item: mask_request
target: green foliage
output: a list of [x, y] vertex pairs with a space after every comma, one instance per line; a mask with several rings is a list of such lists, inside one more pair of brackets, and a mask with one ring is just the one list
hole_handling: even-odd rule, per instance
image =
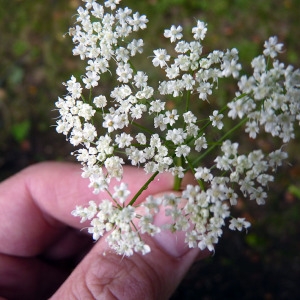
[[289, 192], [293, 195], [299, 199], [300, 199], [300, 189], [299, 187], [294, 185], [290, 185], [288, 189], [288, 193]]
[[245, 238], [246, 243], [252, 248], [256, 250], [256, 251], [260, 251], [260, 252], [265, 250], [266, 246], [266, 238], [261, 235], [259, 235], [255, 233], [248, 233]]
[[31, 125], [29, 120], [25, 120], [25, 121], [19, 123], [13, 124], [12, 129], [11, 127], [11, 132], [13, 137], [17, 142], [21, 142], [25, 140], [28, 137]]

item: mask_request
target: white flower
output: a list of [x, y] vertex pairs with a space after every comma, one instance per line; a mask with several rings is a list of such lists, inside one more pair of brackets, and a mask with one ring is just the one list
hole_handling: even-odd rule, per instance
[[123, 85], [115, 88], [114, 89], [111, 93], [110, 96], [118, 101], [123, 100], [127, 97], [132, 94], [132, 92], [131, 88], [127, 85]]
[[194, 145], [195, 143], [195, 150], [199, 152], [203, 149], [202, 148], [206, 149], [207, 147], [207, 142], [205, 136], [206, 135], [204, 135], [200, 136], [197, 140], [196, 138]]
[[88, 9], [93, 8], [91, 12], [94, 17], [99, 18], [99, 19], [103, 17], [104, 10], [103, 6], [95, 2], [95, 0], [84, 0], [84, 2], [87, 2], [86, 7]]
[[138, 164], [143, 163], [147, 160], [146, 159], [144, 152], [141, 150], [140, 150], [133, 146], [129, 147], [131, 148], [126, 148], [126, 154], [129, 160], [131, 160], [131, 164], [135, 166], [136, 165], [140, 165]]
[[182, 83], [185, 89], [188, 90], [193, 90], [195, 84], [195, 80], [193, 79], [192, 75], [188, 74], [184, 74], [182, 77]]
[[269, 163], [271, 167], [275, 168], [282, 165], [282, 161], [286, 159], [287, 159], [288, 155], [286, 152], [284, 152], [280, 149], [274, 151], [269, 154]]
[[267, 193], [265, 192], [264, 191], [262, 187], [259, 187], [255, 189], [252, 189], [252, 191], [250, 195], [250, 200], [256, 200], [256, 201], [258, 205], [262, 205], [265, 204], [265, 200], [267, 197]]
[[167, 127], [165, 122], [164, 121], [165, 118], [163, 114], [160, 114], [154, 118], [154, 127], [157, 128], [159, 127], [161, 131], [164, 131]]
[[147, 26], [146, 23], [148, 23], [148, 20], [145, 15], [140, 16], [140, 15], [137, 11], [132, 17], [128, 17], [127, 21], [129, 25], [131, 25], [133, 27], [133, 31], [138, 31], [140, 29], [144, 30]]
[[205, 181], [205, 182], [210, 181], [212, 180], [213, 176], [208, 168], [204, 167], [199, 167], [195, 169], [195, 178], [197, 179], [201, 179]]
[[188, 155], [190, 152], [191, 148], [189, 146], [185, 145], [181, 145], [177, 147], [175, 151], [176, 156], [179, 157], [183, 156], [184, 157], [188, 156]]
[[194, 123], [197, 121], [197, 117], [190, 111], [188, 111], [184, 113], [183, 116], [185, 123], [189, 124]]
[[176, 145], [182, 144], [187, 136], [187, 135], [182, 128], [177, 128], [179, 129], [168, 130], [166, 137], [166, 139], [171, 141]]
[[88, 228], [88, 233], [92, 234], [94, 240], [98, 240], [100, 237], [104, 235], [105, 231], [105, 224], [104, 224], [96, 218], [94, 218], [91, 222], [91, 227]]
[[105, 7], [107, 7], [111, 8], [111, 10], [117, 9], [116, 8], [116, 6], [122, 1], [120, 0], [106, 0], [104, 3]]
[[122, 164], [124, 164], [124, 162], [122, 158], [115, 156], [111, 156], [113, 157], [108, 157], [105, 161], [104, 165], [110, 177], [117, 178], [115, 179], [121, 180], [123, 175], [123, 169]]
[[152, 97], [154, 92], [154, 89], [153, 88], [146, 85], [145, 85], [142, 90], [141, 90], [136, 93], [136, 97], [139, 99], [148, 99]]
[[249, 121], [246, 123], [246, 127], [245, 132], [249, 133], [249, 137], [255, 139], [258, 133], [259, 133], [259, 129], [258, 125], [256, 121]]
[[168, 111], [165, 113], [165, 117], [163, 119], [163, 123], [166, 124], [170, 124], [171, 126], [174, 125], [175, 121], [178, 120], [179, 116], [176, 109], [171, 110], [173, 111]]
[[243, 231], [241, 230], [246, 229], [250, 227], [250, 223], [249, 222], [244, 219], [246, 218], [233, 218], [230, 221], [229, 229], [234, 230]]
[[104, 108], [107, 104], [107, 100], [105, 96], [101, 95], [102, 96], [98, 96], [94, 98], [93, 102], [97, 108]]
[[123, 133], [119, 134], [121, 135], [116, 135], [115, 141], [118, 145], [119, 148], [122, 148], [127, 147], [131, 145], [131, 142], [133, 139], [130, 134], [127, 134], [123, 132]]
[[94, 115], [96, 111], [94, 110], [92, 106], [86, 103], [82, 103], [84, 104], [80, 105], [78, 112], [78, 116], [83, 117], [85, 120], [86, 121], [90, 120]]
[[129, 51], [127, 49], [123, 47], [120, 47], [116, 49], [115, 53], [115, 57], [117, 61], [127, 63], [129, 59], [130, 55], [129, 57]]
[[162, 102], [162, 101], [158, 99], [159, 100], [155, 100], [151, 101], [149, 111], [151, 113], [153, 112], [158, 113], [165, 109], [165, 102]]
[[105, 114], [104, 120], [102, 124], [103, 127], [106, 128], [107, 128], [108, 132], [109, 133], [119, 128], [120, 127], [119, 124], [121, 121], [119, 116], [117, 115], [113, 115], [107, 114], [106, 116]]
[[146, 87], [148, 78], [147, 74], [141, 71], [138, 71], [134, 77], [135, 85], [138, 88]]
[[164, 32], [164, 36], [167, 38], [171, 38], [170, 39], [171, 42], [175, 42], [176, 40], [180, 40], [182, 37], [183, 36], [181, 32], [182, 32], [183, 28], [180, 26], [179, 26], [176, 28], [173, 24], [170, 29], [166, 29]]
[[203, 22], [198, 20], [197, 22], [197, 26], [192, 28], [192, 33], [194, 34], [193, 36], [195, 40], [203, 40], [206, 34], [207, 30], [206, 24]]
[[123, 204], [131, 193], [128, 189], [128, 185], [126, 183], [122, 182], [119, 186], [114, 186], [114, 191], [115, 191], [112, 196], [116, 199], [122, 204]]
[[119, 64], [117, 68], [116, 73], [118, 76], [118, 81], [126, 83], [130, 82], [129, 81], [132, 77], [133, 70], [131, 68], [129, 64], [125, 63], [126, 64]]
[[225, 140], [222, 144], [221, 149], [225, 156], [228, 157], [236, 156], [237, 154], [238, 149], [239, 145], [238, 143], [233, 143], [229, 140]]
[[201, 82], [198, 87], [197, 90], [197, 91], [199, 94], [199, 98], [203, 100], [207, 100], [207, 96], [212, 94], [212, 84], [208, 82]]
[[175, 63], [180, 69], [180, 70], [184, 71], [188, 71], [190, 67], [191, 64], [189, 56], [181, 54], [175, 59]]
[[197, 242], [198, 238], [198, 234], [196, 230], [194, 230], [186, 232], [185, 238], [185, 242], [188, 244], [189, 248], [196, 248], [198, 243]]
[[135, 39], [134, 39], [128, 44], [127, 49], [130, 50], [131, 54], [131, 56], [135, 56], [137, 52], [142, 54], [143, 50], [144, 43], [142, 39], [137, 40]]
[[230, 50], [227, 50], [223, 57], [222, 56], [223, 62], [221, 65], [222, 71], [223, 76], [228, 77], [232, 75], [235, 79], [236, 78], [239, 76], [239, 72], [241, 69], [241, 64], [238, 63], [238, 52], [236, 48], [234, 48]]
[[218, 241], [218, 239], [214, 234], [210, 233], [207, 233], [201, 237], [200, 242], [198, 244], [199, 249], [202, 250], [206, 249], [206, 248], [210, 251], [214, 251], [214, 243], [215, 245]]
[[86, 8], [89, 9], [93, 6], [94, 2], [94, 0], [83, 0], [83, 2], [86, 2]]
[[180, 70], [178, 66], [176, 65], [178, 64], [172, 64], [169, 68], [168, 65], [165, 69], [166, 75], [169, 79], [174, 79], [179, 76], [180, 72]]
[[235, 205], [239, 202], [237, 202], [238, 198], [238, 194], [234, 192], [235, 191], [231, 188], [227, 188], [226, 192], [226, 196], [228, 200], [229, 200], [231, 205]]
[[71, 212], [72, 215], [75, 216], [81, 217], [81, 223], [87, 221], [85, 220], [90, 220], [94, 218], [94, 217], [97, 213], [98, 212], [97, 205], [95, 202], [96, 201], [89, 201], [89, 205], [88, 207], [76, 206], [76, 209]]
[[82, 132], [82, 137], [84, 141], [92, 142], [96, 138], [97, 134], [95, 126], [89, 123], [85, 123]]
[[256, 107], [256, 105], [253, 100], [246, 96], [239, 99], [230, 102], [226, 105], [229, 107], [228, 117], [233, 118], [231, 119], [236, 119], [236, 117], [240, 118], [241, 120], [245, 115], [249, 115], [249, 117], [251, 113]]
[[264, 49], [263, 53], [265, 56], [269, 56], [272, 58], [276, 57], [278, 52], [279, 53], [282, 52], [283, 45], [282, 43], [278, 43], [278, 38], [276, 36], [270, 37], [269, 40], [264, 43], [265, 51]]
[[82, 93], [82, 89], [81, 85], [76, 79], [73, 75], [70, 80], [63, 84], [66, 85], [68, 91], [72, 96], [72, 98], [76, 99], [80, 98]]
[[212, 122], [212, 126], [215, 127], [216, 127], [220, 130], [222, 129], [224, 125], [222, 121], [220, 120], [222, 120], [224, 116], [223, 114], [218, 114], [220, 113], [216, 110], [214, 110], [213, 113], [213, 115], [209, 117], [210, 121]]
[[185, 53], [190, 50], [190, 46], [188, 42], [184, 41], [180, 41], [176, 44], [175, 49], [175, 51], [179, 53]]
[[152, 61], [152, 62], [155, 67], [160, 66], [162, 68], [166, 66], [168, 61], [170, 60], [170, 55], [168, 55], [166, 49], [158, 49], [153, 51], [155, 55], [155, 56]]
[[184, 171], [185, 173], [185, 169], [183, 167], [179, 166], [176, 166], [169, 169], [169, 170], [173, 176], [177, 176], [179, 178], [183, 178], [185, 174]]
[[136, 105], [131, 107], [130, 110], [130, 114], [133, 120], [134, 119], [140, 119], [142, 116], [143, 112], [145, 112], [147, 110], [146, 105], [142, 104], [136, 104]]
[[145, 134], [141, 133], [138, 133], [135, 138], [136, 138], [137, 142], [142, 145], [145, 145], [147, 141]]

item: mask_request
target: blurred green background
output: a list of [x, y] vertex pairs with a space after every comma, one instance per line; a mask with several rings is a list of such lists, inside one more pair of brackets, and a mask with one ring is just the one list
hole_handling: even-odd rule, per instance
[[[72, 56], [72, 42], [68, 36], [64, 36], [75, 19], [76, 8], [80, 0], [45, 0], [41, 1], [11, 0], [0, 0], [0, 180], [33, 163], [46, 160], [73, 160], [69, 154], [71, 149], [63, 136], [56, 134], [54, 125], [57, 114], [53, 103], [65, 92], [61, 82], [68, 80], [71, 74], [80, 74], [81, 63], [78, 58]], [[270, 198], [267, 205], [263, 207], [251, 206], [239, 207], [240, 212], [251, 220], [253, 225], [247, 234], [226, 232], [214, 255], [210, 258], [195, 264], [171, 299], [300, 299], [300, 286], [298, 282], [300, 275], [300, 180], [299, 129], [296, 140], [289, 146], [290, 162], [279, 170], [276, 181], [270, 188]], [[148, 16], [151, 34], [144, 34], [145, 41], [155, 48], [162, 47], [164, 40], [162, 33], [164, 28], [169, 28], [172, 24], [193, 25], [194, 19], [201, 19], [208, 23], [208, 33], [204, 43], [205, 51], [235, 47], [239, 49], [241, 61], [245, 67], [249, 64], [252, 58], [261, 52], [263, 43], [269, 36], [277, 35], [287, 50], [279, 57], [286, 63], [300, 67], [300, 41], [299, 34], [300, 0], [266, 0], [262, 1], [242, 0], [124, 0], [122, 5], [126, 5]]]

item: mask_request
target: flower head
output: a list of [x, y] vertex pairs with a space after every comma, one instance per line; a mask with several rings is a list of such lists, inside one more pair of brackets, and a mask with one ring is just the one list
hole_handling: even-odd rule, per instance
[[[64, 134], [69, 142], [78, 149], [72, 153], [82, 165], [82, 177], [89, 178], [89, 186], [95, 194], [106, 193], [107, 197], [99, 203], [92, 200], [85, 207], [77, 205], [71, 214], [80, 218], [82, 222], [89, 221], [88, 231], [96, 240], [105, 235], [109, 247], [121, 255], [129, 256], [136, 252], [147, 254], [151, 249], [143, 240], [142, 234], [154, 235], [164, 230], [185, 232], [185, 240], [188, 246], [213, 251], [223, 232], [223, 227], [229, 224], [226, 220], [230, 217], [229, 229], [241, 231], [249, 228], [250, 223], [243, 218], [230, 216], [237, 213], [229, 210], [243, 199], [254, 200], [259, 206], [266, 202], [269, 183], [275, 179], [272, 173], [282, 165], [288, 154], [279, 147], [266, 152], [273, 144], [261, 149], [255, 141], [259, 136], [275, 138], [285, 144], [295, 137], [295, 126], [300, 120], [300, 71], [285, 65], [275, 58], [282, 52], [283, 46], [275, 36], [264, 43], [263, 54], [254, 58], [251, 63], [253, 73], [240, 75], [241, 67], [238, 49], [217, 50], [207, 53], [202, 50], [208, 24], [198, 20], [187, 38], [182, 26], [174, 25], [164, 31], [164, 36], [172, 45], [154, 50], [149, 65], [163, 69], [153, 85], [152, 71], [138, 69], [135, 59], [146, 46], [143, 39], [137, 37], [140, 30], [146, 29], [148, 21], [146, 16], [127, 7], [119, 7], [120, 0], [105, 0], [102, 6], [95, 0], [83, 0], [84, 6], [77, 9], [76, 25], [68, 31], [74, 43], [73, 53], [85, 62], [84, 74], [77, 78], [73, 75], [65, 82], [66, 95], [58, 98], [56, 104], [60, 117], [57, 121], [56, 131]], [[169, 194], [156, 198], [150, 195], [142, 204], [137, 199], [163, 171], [174, 175], [174, 187], [181, 195]], [[137, 192], [133, 193], [125, 179], [123, 167], [125, 163], [138, 167], [145, 172], [147, 178]], [[214, 96], [221, 80], [227, 76], [236, 79], [238, 89], [230, 101], [224, 101], [225, 93], [219, 98]], [[103, 87], [102, 81], [104, 72], [116, 79], [117, 85], [104, 95], [99, 92], [109, 90], [110, 85]], [[159, 227], [153, 224], [156, 214], [164, 211], [170, 222]], [[182, 187], [181, 183], [188, 171], [194, 178], [193, 184]], [[241, 145], [244, 140], [248, 141], [246, 147]], [[248, 137], [239, 139], [245, 133]]]

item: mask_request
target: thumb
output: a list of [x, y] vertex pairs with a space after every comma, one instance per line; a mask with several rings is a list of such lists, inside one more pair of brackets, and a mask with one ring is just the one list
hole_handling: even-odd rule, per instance
[[[114, 253], [109, 249], [104, 237], [98, 241], [90, 252], [81, 262], [70, 276], [51, 299], [103, 299], [107, 300], [114, 299], [129, 299], [133, 300], [138, 299], [168, 299], [172, 294], [194, 261], [201, 256], [206, 256], [207, 252], [200, 252], [199, 249], [189, 249], [184, 242], [183, 232], [175, 233], [168, 231], [163, 231], [153, 237], [148, 236], [143, 236], [144, 241], [151, 247], [151, 253], [144, 255], [137, 253], [129, 257], [123, 257]], [[156, 225], [160, 225], [168, 220], [162, 210], [156, 217], [155, 221]]]

